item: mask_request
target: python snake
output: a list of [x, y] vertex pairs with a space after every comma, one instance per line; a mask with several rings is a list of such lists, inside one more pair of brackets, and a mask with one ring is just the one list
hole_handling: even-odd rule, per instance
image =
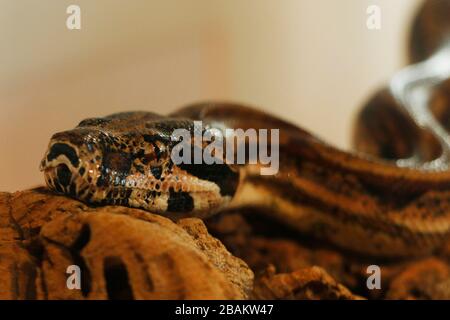
[[[263, 112], [242, 105], [226, 103], [208, 103], [192, 105], [176, 111], [166, 117], [147, 112], [128, 112], [84, 120], [75, 129], [54, 134], [41, 164], [49, 188], [89, 203], [105, 205], [125, 205], [175, 217], [189, 215], [203, 218], [228, 209], [256, 208], [304, 233], [330, 242], [342, 248], [366, 255], [388, 257], [409, 257], [432, 253], [450, 239], [450, 138], [446, 129], [446, 106], [432, 109], [433, 99], [444, 81], [450, 77], [450, 42], [446, 41], [428, 58], [399, 72], [394, 76], [388, 89], [380, 91], [359, 114], [355, 132], [355, 152], [342, 151], [329, 145], [294, 125]], [[193, 131], [193, 120], [200, 120], [207, 128], [279, 129], [279, 172], [274, 175], [260, 175], [258, 164], [175, 164], [170, 156], [174, 143], [171, 137], [173, 130], [183, 128]]]

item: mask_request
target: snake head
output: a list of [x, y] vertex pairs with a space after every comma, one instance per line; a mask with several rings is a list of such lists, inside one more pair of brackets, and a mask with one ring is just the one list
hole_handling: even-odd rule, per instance
[[46, 183], [49, 188], [57, 192], [67, 194], [79, 198], [85, 198], [93, 191], [100, 174], [103, 156], [101, 145], [101, 131], [78, 127], [72, 130], [57, 133], [52, 136], [45, 154], [40, 165], [40, 170], [43, 171]]
[[75, 129], [58, 133], [52, 136], [47, 150], [41, 163], [41, 167], [48, 187], [56, 192], [65, 194], [88, 203], [101, 204], [116, 204], [142, 208], [156, 213], [186, 213], [197, 216], [213, 212], [229, 202], [237, 188], [239, 174], [226, 164], [191, 164], [187, 163], [177, 164], [171, 159], [171, 152], [176, 142], [171, 139], [171, 131], [182, 128], [192, 131], [192, 120], [173, 120], [157, 117], [153, 114], [144, 112], [115, 114], [104, 118], [87, 119], [81, 122]]

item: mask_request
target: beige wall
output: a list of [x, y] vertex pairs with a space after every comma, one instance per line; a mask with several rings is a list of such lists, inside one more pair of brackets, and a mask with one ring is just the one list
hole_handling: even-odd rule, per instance
[[[307, 128], [332, 143], [346, 148], [349, 139], [352, 117], [357, 109], [377, 86], [382, 85], [392, 73], [404, 64], [405, 37], [408, 24], [419, 0], [200, 0], [188, 1], [160, 0], [156, 1], [138, 0], [52, 0], [0, 0], [0, 52], [1, 62], [0, 83], [0, 190], [12, 191], [44, 182], [37, 168], [51, 133], [75, 126], [82, 118], [103, 115], [121, 110], [142, 109], [165, 113], [187, 103], [205, 99], [225, 99], [254, 104]], [[82, 11], [82, 31], [70, 31], [65, 28], [66, 8], [70, 4], [79, 4]], [[369, 4], [379, 4], [382, 10], [382, 30], [370, 31], [365, 27], [366, 9]]]

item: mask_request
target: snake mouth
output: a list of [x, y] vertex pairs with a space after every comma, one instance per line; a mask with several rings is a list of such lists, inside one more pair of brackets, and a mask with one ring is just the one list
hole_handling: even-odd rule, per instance
[[46, 167], [43, 170], [46, 183], [49, 188], [56, 191], [60, 193], [66, 193], [75, 194], [74, 188], [72, 185], [72, 180], [73, 176], [72, 171], [68, 165], [64, 163], [57, 164], [59, 165]]
[[62, 162], [56, 165], [48, 166], [43, 168], [45, 180], [48, 187], [60, 193], [68, 193], [75, 194], [75, 189], [73, 183], [72, 184], [73, 178], [73, 172], [70, 166]]

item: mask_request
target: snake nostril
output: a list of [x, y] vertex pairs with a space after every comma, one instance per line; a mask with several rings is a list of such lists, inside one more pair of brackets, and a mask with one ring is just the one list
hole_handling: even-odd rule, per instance
[[57, 167], [57, 175], [58, 181], [61, 186], [66, 187], [69, 185], [71, 180], [72, 174], [69, 168], [64, 164], [59, 164]]

